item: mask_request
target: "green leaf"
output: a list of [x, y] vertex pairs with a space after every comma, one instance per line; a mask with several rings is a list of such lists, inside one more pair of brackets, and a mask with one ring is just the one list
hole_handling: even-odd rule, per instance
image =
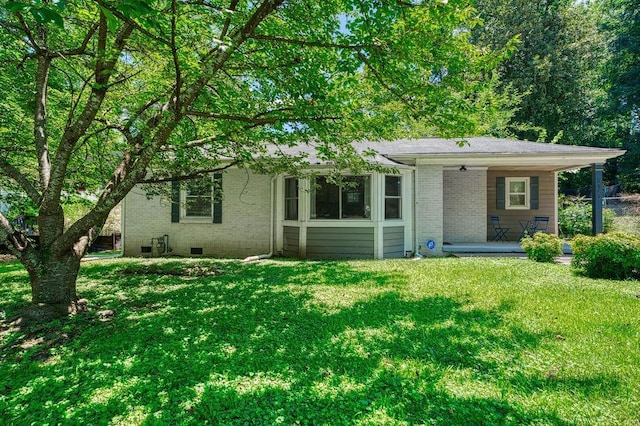
[[106, 8], [100, 5], [99, 6], [99, 7], [101, 11], [105, 16], [107, 22], [107, 26], [110, 31], [112, 32], [116, 30], [118, 21], [116, 17], [113, 14], [113, 13]]
[[37, 8], [35, 7], [28, 9], [36, 21], [41, 24], [46, 24], [52, 22], [59, 27], [63, 28], [64, 24], [62, 16], [58, 13], [48, 8], [44, 7]]
[[13, 1], [9, 1], [5, 3], [4, 7], [8, 10], [13, 13], [20, 12], [30, 8], [31, 6], [27, 4], [20, 2]]

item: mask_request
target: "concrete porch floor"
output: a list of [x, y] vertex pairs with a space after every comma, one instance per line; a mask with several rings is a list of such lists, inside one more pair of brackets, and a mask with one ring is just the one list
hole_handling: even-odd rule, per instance
[[524, 251], [518, 242], [484, 242], [482, 243], [448, 243], [443, 245], [442, 250], [446, 253], [520, 253], [524, 254]]
[[[486, 242], [482, 243], [450, 243], [443, 245], [443, 252], [452, 254], [458, 257], [516, 257], [526, 259], [527, 255], [518, 242]], [[563, 255], [556, 259], [557, 263], [569, 264], [572, 258], [572, 250], [566, 242], [563, 247]]]
[[[446, 253], [519, 253], [524, 254], [525, 252], [518, 242], [483, 242], [481, 243], [447, 243], [443, 245], [442, 250]], [[572, 254], [570, 246], [566, 242], [563, 246], [563, 254]]]

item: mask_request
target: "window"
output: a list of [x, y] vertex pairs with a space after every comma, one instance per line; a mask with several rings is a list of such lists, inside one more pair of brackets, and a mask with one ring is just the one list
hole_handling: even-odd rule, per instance
[[200, 179], [188, 181], [185, 186], [184, 214], [185, 218], [208, 218], [212, 216], [213, 208], [213, 196], [212, 181], [210, 177], [205, 177]]
[[188, 221], [222, 223], [222, 204], [221, 200], [222, 178], [222, 173], [217, 173], [212, 176], [210, 175], [200, 178], [187, 181], [181, 184], [174, 181], [172, 189], [172, 203], [172, 222]]
[[316, 178], [312, 191], [311, 198], [311, 219], [366, 219], [370, 218], [371, 212], [370, 204], [371, 192], [370, 176], [350, 176], [344, 177], [342, 186], [329, 182], [325, 176], [320, 176]]
[[285, 178], [284, 182], [285, 186], [284, 194], [285, 206], [285, 220], [298, 220], [298, 179], [294, 178]]
[[401, 208], [402, 202], [401, 196], [402, 192], [401, 183], [401, 177], [397, 176], [385, 176], [385, 219], [400, 219], [402, 216]]
[[530, 204], [529, 181], [529, 177], [509, 177], [505, 179], [505, 192], [506, 209], [529, 209]]

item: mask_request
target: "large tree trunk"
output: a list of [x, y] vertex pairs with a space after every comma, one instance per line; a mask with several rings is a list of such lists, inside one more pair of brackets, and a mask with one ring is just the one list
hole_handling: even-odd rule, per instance
[[86, 302], [79, 302], [76, 290], [76, 285], [81, 257], [71, 250], [63, 255], [42, 257], [35, 253], [31, 253], [31, 259], [23, 259], [23, 263], [28, 271], [31, 283], [32, 297], [32, 304], [24, 310], [21, 316], [25, 321], [35, 321], [39, 322], [58, 317], [64, 316], [86, 310]]
[[59, 205], [51, 209], [53, 213], [48, 215], [42, 214], [38, 215], [39, 239], [37, 243], [27, 237], [22, 231], [14, 229], [6, 218], [0, 213], [0, 236], [12, 253], [16, 255], [29, 274], [32, 294], [32, 303], [17, 315], [21, 323], [41, 322], [87, 310], [87, 300], [79, 299], [76, 290], [76, 284], [81, 260], [90, 245], [96, 237], [101, 226], [105, 221], [109, 211], [101, 212], [92, 211], [82, 219], [86, 224], [86, 231], [78, 230], [71, 237], [64, 229], [64, 212]]

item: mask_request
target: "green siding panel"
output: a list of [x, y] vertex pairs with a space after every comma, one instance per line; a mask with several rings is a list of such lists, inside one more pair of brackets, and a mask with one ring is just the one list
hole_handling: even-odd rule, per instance
[[383, 231], [383, 254], [384, 258], [397, 258], [404, 257], [404, 226], [397, 226], [395, 227], [385, 227]]
[[366, 228], [322, 227], [320, 228], [307, 228], [307, 245], [306, 249], [307, 257], [318, 259], [355, 258], [374, 258], [374, 232], [373, 228]]
[[299, 239], [300, 231], [298, 227], [283, 227], [283, 255], [289, 257], [299, 257]]

